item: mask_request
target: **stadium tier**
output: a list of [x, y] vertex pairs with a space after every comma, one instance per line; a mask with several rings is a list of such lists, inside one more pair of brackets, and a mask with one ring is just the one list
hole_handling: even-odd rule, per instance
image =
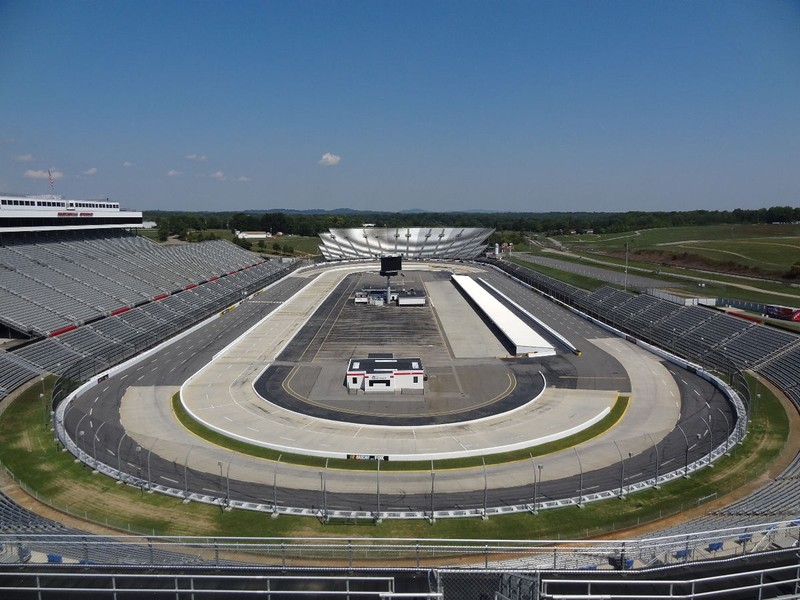
[[28, 380], [44, 373], [64, 373], [78, 363], [90, 364], [97, 369], [106, 368], [158, 343], [286, 274], [292, 267], [276, 262], [265, 261], [229, 242], [215, 241], [189, 245], [161, 246], [128, 231], [113, 229], [100, 231], [71, 229], [43, 234], [4, 232], [0, 246], [0, 322], [13, 337], [28, 337], [32, 341], [8, 352], [0, 352], [0, 399]]
[[0, 322], [15, 330], [31, 335], [52, 335], [61, 330], [111, 315], [132, 307], [252, 267], [264, 261], [226, 241], [215, 241], [175, 247], [163, 247], [139, 236], [122, 233], [88, 234], [80, 232], [65, 232], [61, 234], [53, 233], [41, 241], [29, 236], [9, 240], [7, 235], [0, 249]]

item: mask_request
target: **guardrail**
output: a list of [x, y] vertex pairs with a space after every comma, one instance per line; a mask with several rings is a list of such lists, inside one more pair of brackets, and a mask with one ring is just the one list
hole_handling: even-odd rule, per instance
[[[154, 439], [147, 452], [147, 474], [143, 468], [142, 462], [145, 448], [138, 444], [139, 468], [131, 470], [120, 454], [126, 435], [121, 430], [116, 454], [116, 466], [97, 459], [94, 444], [78, 444], [64, 425], [66, 414], [74, 398], [103, 379], [108, 373], [81, 386], [59, 405], [54, 416], [54, 427], [59, 441], [83, 463], [95, 470], [129, 485], [183, 499], [218, 506], [269, 513], [273, 516], [284, 515], [316, 517], [324, 522], [336, 521], [402, 519], [426, 519], [432, 522], [444, 518], [470, 518], [529, 512], [569, 506], [582, 506], [587, 503], [620, 497], [685, 477], [711, 464], [741, 440], [746, 432], [746, 407], [736, 391], [714, 375], [680, 358], [649, 344], [638, 342], [641, 347], [685, 368], [690, 367], [722, 391], [734, 407], [737, 416], [736, 425], [727, 437], [697, 459], [689, 461], [689, 443], [686, 439], [686, 459], [683, 465], [661, 473], [657, 463], [654, 475], [632, 482], [624, 476], [624, 458], [620, 450], [621, 482], [605, 490], [584, 492], [582, 485], [577, 489], [578, 494], [559, 498], [545, 497], [537, 493], [535, 468], [533, 474], [533, 496], [527, 501], [515, 504], [489, 505], [485, 488], [483, 505], [465, 508], [449, 501], [446, 494], [436, 492], [434, 484], [435, 471], [420, 474], [420, 484], [430, 481], [430, 499], [424, 508], [406, 509], [392, 508], [381, 502], [380, 470], [377, 474], [375, 510], [357, 510], [337, 509], [329, 503], [325, 471], [320, 472], [322, 490], [318, 501], [309, 506], [294, 505], [289, 501], [278, 502], [277, 463], [271, 502], [237, 498], [231, 493], [230, 462], [227, 477], [223, 477], [221, 463], [218, 488], [212, 491], [207, 485], [201, 491], [190, 485], [189, 457], [192, 448], [181, 450], [186, 459], [182, 464], [175, 464], [174, 472], [183, 474], [184, 481], [171, 485], [155, 484], [149, 473], [150, 453], [158, 441]], [[562, 303], [573, 312], [618, 336], [630, 339], [630, 335]], [[79, 437], [79, 427], [75, 427], [74, 436]], [[123, 367], [118, 365], [111, 373]]]
[[[23, 532], [0, 534], [0, 560], [10, 563], [67, 563], [109, 565], [181, 565], [228, 566], [249, 564], [287, 567], [320, 565], [353, 568], [381, 567], [390, 564], [400, 567], [422, 568], [427, 566], [483, 569], [548, 570], [621, 570], [673, 565], [696, 561], [724, 560], [748, 554], [768, 554], [782, 549], [795, 547], [800, 539], [800, 521], [795, 520], [661, 537], [615, 540], [495, 540], [372, 538], [232, 538], [133, 536], [98, 537], [85, 535], [80, 532], [27, 533]], [[57, 555], [61, 558], [54, 561], [50, 555]]]

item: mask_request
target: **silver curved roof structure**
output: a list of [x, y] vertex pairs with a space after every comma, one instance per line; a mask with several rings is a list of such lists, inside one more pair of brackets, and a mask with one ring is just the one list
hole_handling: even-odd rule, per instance
[[407, 259], [471, 259], [486, 250], [488, 237], [495, 231], [490, 228], [413, 227], [388, 228], [371, 227], [330, 229], [329, 232], [320, 234], [321, 242], [320, 249], [326, 260], [372, 259], [388, 255], [400, 255]]

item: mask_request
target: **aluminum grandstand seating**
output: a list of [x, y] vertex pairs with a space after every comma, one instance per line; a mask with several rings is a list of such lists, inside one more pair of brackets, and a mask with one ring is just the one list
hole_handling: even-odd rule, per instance
[[618, 306], [619, 318], [626, 322], [628, 322], [636, 316], [648, 310], [661, 301], [655, 297], [645, 294], [634, 295], [625, 303]]
[[674, 337], [661, 338], [660, 334], [660, 330], [656, 329], [657, 325], [666, 319], [674, 315], [684, 307], [665, 300], [657, 299], [657, 302], [652, 304], [642, 312], [637, 315], [630, 320], [629, 326], [642, 333], [647, 332], [651, 339], [658, 340], [662, 343], [670, 342]]
[[67, 529], [61, 524], [46, 518], [40, 516], [18, 505], [9, 498], [4, 493], [0, 492], [0, 531], [5, 533], [22, 531], [30, 533], [35, 532], [39, 533], [48, 532], [63, 531]]
[[42, 374], [42, 370], [38, 369], [33, 365], [7, 352], [0, 352], [0, 400], [12, 391], [32, 378]]
[[149, 347], [155, 339], [153, 333], [141, 331], [133, 327], [118, 317], [111, 317], [98, 321], [88, 326], [91, 329], [119, 343], [125, 344], [135, 349], [145, 347]]
[[[2, 315], [2, 321], [19, 331], [32, 334], [45, 334], [69, 326], [72, 322], [66, 317], [58, 314], [49, 308], [42, 305], [34, 299], [12, 290], [0, 287], [0, 315]], [[14, 273], [0, 268], [0, 285], [9, 285], [20, 291], [19, 286], [11, 280], [12, 276], [17, 277]]]
[[45, 371], [60, 374], [66, 371], [69, 366], [86, 357], [85, 353], [72, 349], [64, 344], [56, 338], [49, 338], [21, 348], [14, 351], [14, 355], [21, 357]]
[[[100, 273], [104, 272], [139, 286], [137, 293], [148, 300], [133, 308], [123, 307], [117, 315], [93, 318], [89, 324], [75, 328], [81, 323], [73, 316], [62, 316], [35, 302], [28, 302], [21, 296], [0, 287], [0, 320], [23, 332], [38, 331], [41, 335], [54, 330], [59, 335], [22, 346], [0, 361], [0, 399], [26, 381], [43, 372], [64, 373], [79, 362], [90, 370], [103, 369], [158, 343], [173, 334], [232, 304], [294, 268], [277, 262], [255, 263], [252, 255], [227, 242], [183, 246], [178, 250], [167, 252], [153, 251], [157, 246], [148, 241], [125, 235], [105, 237], [93, 233], [85, 236], [50, 236], [43, 242], [51, 247], [54, 243], [60, 255], [70, 255], [74, 261], [69, 263]], [[153, 285], [123, 270], [140, 268], [129, 260], [108, 260], [115, 253], [140, 251], [149, 256], [140, 263], [148, 266], [141, 273], [174, 286], [176, 269], [191, 264], [195, 276], [207, 277], [209, 281], [188, 284], [168, 295]], [[42, 296], [39, 282], [6, 268], [3, 283], [22, 281], [21, 290]], [[60, 307], [69, 305], [70, 296], [60, 297], [56, 288], [44, 286], [49, 304]], [[0, 246], [15, 266], [29, 266], [33, 259]], [[37, 240], [26, 240], [24, 244], [17, 239], [16, 250], [27, 248]], [[40, 248], [28, 253], [40, 259], [45, 258], [45, 251]], [[157, 291], [160, 301], [149, 301], [152, 291]], [[60, 256], [55, 258], [62, 265], [71, 260]]]
[[115, 299], [117, 305], [133, 304], [150, 298], [146, 295], [138, 293], [121, 283], [100, 274], [90, 267], [78, 264], [51, 250], [56, 244], [46, 242], [39, 244], [33, 244], [20, 249], [25, 255], [50, 268], [66, 276], [81, 282], [94, 289]]
[[772, 355], [798, 341], [797, 335], [766, 326], [756, 326], [748, 329], [739, 336], [730, 340], [726, 344], [726, 352], [736, 363], [746, 367], [750, 367], [758, 363], [767, 361]]

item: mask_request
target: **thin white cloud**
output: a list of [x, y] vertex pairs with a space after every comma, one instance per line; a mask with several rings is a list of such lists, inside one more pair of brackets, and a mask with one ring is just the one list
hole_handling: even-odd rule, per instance
[[130, 161], [125, 160], [122, 164], [123, 167], [127, 168], [133, 166], [133, 163]]
[[226, 177], [222, 171], [215, 171], [209, 175], [210, 177], [219, 181], [223, 181], [227, 178]]
[[174, 169], [171, 169], [165, 174], [170, 177], [174, 177], [180, 175], [180, 172]]
[[185, 156], [185, 160], [190, 160], [198, 162], [204, 162], [208, 160], [207, 156], [205, 155], [191, 154]]
[[19, 155], [15, 157], [15, 160], [21, 162], [30, 162], [34, 160], [34, 156], [30, 153], [25, 154]]
[[341, 160], [341, 156], [333, 154], [333, 153], [324, 153], [318, 163], [323, 166], [335, 166], [339, 164]]
[[63, 172], [54, 169], [49, 170], [27, 170], [24, 174], [24, 178], [37, 179], [47, 179], [51, 178], [54, 180], [60, 179], [64, 176]]
[[13, 144], [15, 143], [15, 139], [13, 138], [0, 138], [0, 144], [4, 144], [2, 145], [9, 144]]
[[242, 176], [238, 177], [237, 181], [242, 182], [246, 182], [251, 181], [251, 178], [245, 176]]
[[82, 173], [83, 175], [90, 176], [95, 175], [98, 171], [99, 170], [95, 167], [91, 167]]

